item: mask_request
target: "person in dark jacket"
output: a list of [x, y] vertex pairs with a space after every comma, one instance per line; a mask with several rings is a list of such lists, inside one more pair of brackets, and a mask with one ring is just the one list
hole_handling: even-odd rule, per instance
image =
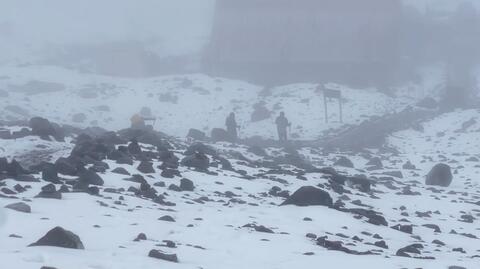
[[277, 117], [275, 122], [277, 126], [277, 130], [279, 138], [279, 141], [284, 142], [282, 141], [287, 141], [287, 129], [291, 124], [285, 116], [284, 112], [281, 112], [279, 116]]
[[235, 115], [232, 111], [227, 118], [225, 123], [227, 128], [227, 131], [232, 140], [235, 141], [238, 139], [238, 135], [237, 130], [239, 127], [237, 124], [235, 117]]

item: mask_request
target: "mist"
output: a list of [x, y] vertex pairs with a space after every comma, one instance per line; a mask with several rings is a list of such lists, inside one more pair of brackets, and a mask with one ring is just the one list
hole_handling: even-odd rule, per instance
[[480, 0], [0, 0], [0, 259], [2, 268], [27, 269], [157, 269], [290, 269], [294, 268], [377, 269], [421, 268], [429, 269], [478, 269], [480, 228]]

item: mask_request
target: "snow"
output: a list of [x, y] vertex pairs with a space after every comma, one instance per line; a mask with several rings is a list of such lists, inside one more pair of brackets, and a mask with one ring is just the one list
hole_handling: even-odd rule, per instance
[[[0, 106], [0, 111], [12, 104], [28, 110], [29, 115], [25, 117], [9, 111], [2, 113], [2, 118], [27, 118], [34, 115], [48, 118], [56, 122], [72, 124], [81, 127], [96, 125], [111, 130], [116, 130], [128, 127], [130, 118], [133, 114], [137, 113], [144, 107], [149, 107], [157, 120], [155, 129], [177, 137], [185, 137], [191, 127], [210, 133], [211, 128], [225, 128], [225, 118], [232, 111], [236, 112], [241, 136], [246, 137], [257, 135], [269, 138], [276, 138], [275, 118], [281, 111], [285, 111], [287, 117], [292, 123], [292, 137], [309, 140], [317, 138], [320, 133], [326, 130], [343, 126], [339, 121], [338, 102], [333, 100], [329, 101], [329, 123], [325, 123], [323, 94], [317, 90], [318, 84], [297, 84], [281, 86], [271, 90], [271, 95], [264, 96], [262, 87], [239, 81], [209, 77], [201, 74], [191, 75], [168, 76], [148, 79], [122, 79], [111, 77], [80, 73], [52, 66], [38, 66], [16, 67], [0, 67], [0, 72], [8, 78], [0, 81], [0, 88], [8, 91], [10, 95]], [[401, 97], [388, 96], [374, 89], [355, 89], [335, 84], [325, 84], [326, 88], [337, 89], [342, 92], [343, 102], [344, 124], [357, 124], [370, 117], [400, 110], [415, 102], [421, 97], [418, 88], [428, 88], [432, 85], [412, 85], [402, 91]], [[49, 92], [29, 96], [11, 85], [24, 85], [30, 81], [38, 81], [58, 83], [65, 86], [65, 91]], [[252, 123], [250, 119], [253, 111], [253, 105], [262, 101], [272, 113], [268, 119]], [[82, 123], [72, 123], [72, 116], [78, 113], [84, 113], [88, 119]], [[94, 91], [97, 93], [91, 98], [78, 98], [83, 94]], [[172, 97], [174, 101], [160, 101], [162, 96]], [[109, 112], [98, 108], [99, 106], [108, 106]], [[180, 118], [183, 124], [178, 124]]]
[[[318, 167], [332, 166], [338, 156], [348, 156], [355, 168], [333, 167], [344, 175], [362, 174], [377, 182], [372, 193], [364, 193], [350, 186], [344, 188], [351, 192], [347, 199], [327, 188], [334, 201], [341, 199], [350, 208], [367, 208], [355, 204], [356, 199], [381, 213], [389, 223], [389, 227], [372, 225], [352, 214], [320, 206], [306, 207], [278, 206], [285, 199], [266, 194], [275, 185], [292, 192], [303, 186], [326, 186], [328, 182], [323, 173], [307, 173], [305, 182], [293, 175], [260, 175], [271, 169], [257, 164], [268, 159], [249, 153], [247, 147], [239, 144], [221, 143], [210, 144], [238, 170], [243, 170], [255, 179], [245, 179], [238, 173], [211, 167], [218, 175], [201, 173], [181, 166], [179, 170], [183, 178], [191, 179], [196, 187], [195, 192], [178, 192], [167, 190], [170, 184], [179, 184], [180, 177], [170, 179], [161, 177], [155, 160], [153, 167], [158, 171], [151, 175], [143, 175], [150, 185], [163, 180], [167, 187], [153, 187], [177, 206], [167, 207], [128, 192], [112, 193], [103, 192], [104, 188], [127, 189], [140, 184], [122, 180], [127, 177], [109, 171], [121, 166], [132, 174], [137, 173], [138, 159], [131, 167], [106, 160], [111, 169], [99, 175], [106, 181], [99, 197], [81, 193], [64, 193], [61, 201], [35, 198], [46, 182], [18, 182], [12, 179], [2, 180], [10, 190], [17, 184], [32, 186], [27, 191], [16, 195], [19, 199], [0, 198], [0, 259], [7, 268], [37, 269], [43, 266], [78, 269], [185, 268], [231, 269], [254, 268], [308, 268], [312, 267], [389, 269], [412, 268], [436, 269], [456, 265], [471, 268], [478, 268], [478, 239], [467, 238], [461, 233], [479, 236], [478, 220], [468, 223], [457, 221], [465, 214], [478, 218], [479, 208], [473, 203], [480, 201], [478, 177], [480, 166], [467, 158], [480, 157], [479, 122], [474, 122], [464, 130], [459, 131], [466, 121], [479, 118], [479, 110], [471, 109], [445, 113], [422, 123], [423, 131], [410, 129], [393, 133], [386, 142], [399, 153], [370, 150], [361, 153], [345, 152], [324, 152], [317, 148], [301, 148], [298, 153]], [[357, 124], [369, 118], [400, 110], [435, 92], [441, 75], [438, 71], [429, 70], [423, 82], [395, 88], [390, 96], [375, 89], [353, 89], [342, 85], [326, 84], [326, 88], [342, 90], [345, 123], [336, 122], [335, 101], [329, 102], [332, 122], [324, 123], [323, 97], [315, 84], [286, 85], [274, 88], [267, 97], [262, 87], [244, 82], [196, 74], [169, 76], [146, 79], [124, 79], [74, 72], [56, 66], [1, 66], [0, 89], [6, 90], [10, 96], [1, 98], [0, 115], [4, 120], [23, 119], [38, 115], [59, 123], [67, 123], [82, 127], [96, 125], [113, 131], [128, 127], [130, 116], [146, 105], [158, 119], [154, 128], [177, 138], [177, 143], [186, 146], [184, 138], [190, 127], [208, 131], [216, 127], [223, 127], [225, 117], [231, 111], [235, 111], [240, 124], [242, 137], [257, 135], [275, 138], [274, 118], [282, 110], [293, 123], [292, 133], [302, 140], [316, 139], [323, 131]], [[39, 148], [52, 161], [68, 155], [73, 147], [71, 136], [65, 142], [45, 141], [33, 135], [15, 140], [0, 140], [0, 155], [9, 159], [32, 156]], [[78, 234], [86, 250], [74, 250], [51, 247], [28, 247], [56, 225]], [[379, 255], [356, 256], [324, 249], [304, 235], [311, 233], [342, 241], [346, 247], [359, 251], [376, 250], [380, 248], [368, 244], [379, 240], [363, 233], [379, 234], [390, 247]], [[455, 178], [449, 188], [424, 186], [424, 177], [437, 162], [445, 162], [452, 166]], [[64, 90], [30, 95], [11, 85], [23, 85], [32, 80], [60, 83], [65, 86]], [[424, 245], [421, 256], [433, 256], [435, 260], [404, 258], [395, 255], [398, 249], [420, 241]], [[270, 118], [257, 122], [250, 122], [253, 105], [261, 101], [274, 113]], [[178, 255], [180, 263], [176, 264], [147, 257], [152, 248]], [[4, 209], [5, 205], [22, 200], [32, 206], [32, 213], [27, 214]], [[368, 155], [381, 157], [384, 169], [367, 170]], [[273, 229], [274, 234], [260, 233], [241, 226], [254, 223]], [[414, 225], [413, 235], [394, 230], [391, 226], [410, 223]], [[10, 105], [17, 105], [28, 111], [28, 116], [19, 115], [5, 108]], [[402, 171], [403, 178], [380, 179], [389, 171]], [[266, 148], [269, 156], [283, 156], [287, 153], [280, 148]], [[251, 165], [234, 157], [231, 151], [239, 152], [258, 165]], [[82, 123], [72, 123], [72, 115], [83, 112], [88, 119]], [[160, 102], [161, 94], [176, 96], [177, 102]], [[163, 240], [172, 240], [178, 247], [173, 249], [161, 246]], [[417, 166], [417, 170], [402, 169], [402, 165], [408, 160]], [[97, 95], [92, 98], [79, 97], [93, 87]], [[437, 224], [443, 232], [435, 233], [423, 224]], [[228, 190], [246, 203], [240, 203], [225, 196]], [[134, 242], [136, 235], [142, 232], [148, 236], [146, 241]], [[433, 211], [430, 218], [416, 216], [415, 212]], [[422, 195], [398, 194], [406, 187]], [[158, 221], [164, 215], [171, 215], [177, 222]], [[435, 239], [443, 241], [447, 246], [440, 247], [430, 243]], [[294, 171], [298, 169], [289, 165], [282, 165], [283, 170]], [[20, 125], [3, 127], [13, 131], [24, 127]], [[183, 149], [175, 149], [175, 156], [183, 157]], [[109, 106], [109, 111], [98, 111], [97, 106]], [[199, 203], [198, 198], [209, 197], [210, 201]], [[452, 250], [461, 246], [467, 254]], [[389, 182], [398, 189], [391, 190], [385, 182]], [[353, 235], [362, 238], [363, 242], [352, 240]], [[21, 239], [9, 236], [16, 233]], [[313, 221], [303, 221], [307, 216]]]

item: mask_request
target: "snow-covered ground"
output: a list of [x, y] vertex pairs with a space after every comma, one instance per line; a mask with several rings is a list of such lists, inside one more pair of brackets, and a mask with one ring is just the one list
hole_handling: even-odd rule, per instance
[[[67, 123], [82, 127], [97, 126], [112, 130], [117, 130], [129, 126], [131, 116], [146, 107], [151, 111], [152, 116], [157, 118], [155, 129], [177, 137], [185, 137], [190, 128], [200, 129], [209, 134], [212, 128], [224, 128], [226, 116], [232, 111], [236, 112], [241, 136], [245, 137], [259, 135], [268, 138], [276, 138], [275, 118], [281, 111], [285, 111], [287, 117], [292, 123], [292, 137], [299, 139], [316, 139], [324, 130], [340, 127], [338, 103], [334, 100], [328, 103], [330, 123], [325, 123], [323, 93], [316, 84], [298, 84], [282, 86], [266, 91], [262, 87], [238, 81], [210, 77], [203, 75], [183, 75], [143, 79], [124, 79], [80, 73], [52, 66], [28, 66], [24, 67], [0, 67], [0, 90], [4, 91], [0, 98], [0, 119], [28, 119], [33, 116], [41, 116], [59, 123]], [[411, 85], [396, 89], [400, 96], [388, 96], [374, 89], [360, 90], [334, 84], [325, 84], [326, 88], [341, 90], [343, 98], [343, 119], [345, 124], [357, 124], [370, 117], [400, 110], [422, 98], [437, 85], [427, 80], [423, 84]], [[272, 114], [263, 120], [252, 122], [251, 118], [255, 104], [263, 104]], [[45, 87], [45, 91], [38, 93], [30, 92], [36, 90], [39, 82], [56, 83]], [[73, 122], [75, 114], [80, 120]]]
[[[398, 149], [397, 153], [379, 151], [349, 152], [324, 152], [318, 148], [297, 148], [300, 157], [315, 167], [332, 167], [343, 175], [363, 175], [375, 183], [370, 191], [364, 192], [349, 184], [344, 185], [344, 194], [333, 186], [325, 172], [311, 171], [282, 161], [292, 153], [289, 148], [265, 148], [267, 156], [256, 156], [247, 146], [227, 143], [208, 144], [232, 164], [233, 170], [224, 169], [214, 161], [207, 174], [181, 165], [177, 171], [182, 175], [169, 178], [162, 176], [158, 156], [152, 159], [154, 174], [144, 174], [137, 169], [141, 158], [136, 156], [133, 165], [119, 164], [112, 160], [103, 160], [110, 167], [99, 176], [105, 181], [98, 195], [76, 192], [63, 193], [61, 200], [34, 198], [48, 182], [43, 181], [41, 174], [32, 175], [40, 182], [26, 182], [7, 177], [0, 181], [0, 258], [4, 268], [37, 269], [43, 266], [78, 269], [177, 268], [234, 269], [253, 268], [270, 269], [314, 267], [388, 269], [412, 268], [439, 269], [455, 265], [470, 269], [478, 268], [480, 256], [478, 219], [480, 215], [479, 148], [480, 127], [478, 110], [460, 110], [444, 114], [422, 123], [423, 130], [405, 130], [392, 134], [387, 140], [389, 146]], [[323, 97], [314, 84], [287, 85], [266, 91], [261, 87], [243, 82], [197, 75], [183, 75], [145, 79], [123, 79], [85, 74], [49, 66], [0, 67], [0, 117], [5, 120], [26, 119], [38, 115], [59, 123], [66, 123], [81, 127], [98, 126], [113, 130], [128, 127], [130, 116], [147, 106], [157, 119], [155, 129], [181, 139], [170, 138], [175, 156], [182, 159], [189, 144], [183, 140], [190, 127], [208, 132], [214, 127], [223, 127], [225, 115], [234, 110], [242, 127], [241, 137], [260, 135], [267, 138], [275, 136], [274, 118], [282, 110], [293, 123], [292, 131], [300, 139], [315, 139], [325, 130], [342, 126], [339, 122], [324, 123]], [[344, 124], [355, 125], [366, 119], [403, 109], [437, 89], [436, 80], [433, 74], [420, 85], [408, 85], [395, 89], [395, 96], [387, 96], [374, 89], [360, 90], [327, 83], [326, 88], [341, 89], [344, 99]], [[26, 163], [38, 161], [54, 162], [61, 157], [67, 157], [74, 146], [74, 137], [66, 137], [65, 142], [45, 141], [33, 135], [15, 140], [0, 139], [0, 156]], [[345, 203], [345, 208], [373, 209], [384, 217], [389, 226], [370, 225], [365, 217], [322, 206], [278, 206], [286, 199], [269, 193], [274, 185], [291, 193], [303, 186], [316, 186], [328, 192], [333, 200]], [[27, 247], [57, 225], [78, 234], [86, 250], [77, 250], [54, 247]], [[117, 174], [111, 171], [120, 166], [132, 174], [141, 174], [154, 190], [176, 206], [168, 206], [132, 192], [129, 188], [141, 188], [139, 183], [123, 180], [130, 176]], [[446, 188], [425, 186], [425, 175], [438, 162], [449, 163], [454, 174], [452, 184]], [[356, 255], [326, 249], [307, 237], [307, 233], [341, 242], [342, 246], [355, 251], [371, 251], [377, 255]], [[263, 101], [273, 115], [257, 123], [250, 120], [254, 105]], [[151, 248], [178, 255], [179, 263], [173, 263], [148, 257]], [[398, 257], [397, 250], [412, 244], [423, 244], [419, 254], [411, 254], [414, 258]], [[179, 185], [181, 178], [190, 179], [196, 185], [193, 192], [179, 192], [168, 187], [172, 184]], [[31, 206], [31, 213], [21, 213], [3, 207], [21, 201]], [[242, 226], [248, 224], [263, 225], [274, 233], [266, 233]], [[396, 224], [413, 225], [411, 234], [392, 229]], [[353, 169], [335, 163], [343, 155], [353, 162]], [[367, 163], [377, 156], [384, 165], [375, 168]], [[38, 81], [56, 83], [39, 92]], [[174, 217], [175, 223], [157, 220], [165, 214]], [[86, 117], [83, 121], [73, 122], [74, 115], [81, 113]], [[6, 130], [17, 131], [26, 126], [2, 126]], [[133, 241], [139, 233], [145, 233], [147, 240]], [[142, 144], [143, 150], [157, 151], [152, 145]], [[436, 224], [442, 231], [436, 232], [425, 224]], [[373, 244], [385, 240], [388, 250]], [[408, 169], [403, 166], [409, 160], [417, 169]], [[164, 240], [175, 242], [175, 248], [166, 247]], [[67, 183], [77, 177], [61, 175]], [[336, 102], [329, 103], [331, 113], [335, 111]], [[21, 193], [19, 187], [32, 186]]]

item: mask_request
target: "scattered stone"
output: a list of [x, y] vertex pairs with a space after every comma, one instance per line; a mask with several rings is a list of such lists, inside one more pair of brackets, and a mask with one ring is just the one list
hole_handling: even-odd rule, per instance
[[163, 260], [171, 262], [178, 263], [178, 259], [176, 254], [166, 254], [158, 250], [152, 249], [149, 253], [148, 255], [149, 257]]
[[450, 166], [446, 164], [441, 163], [436, 165], [431, 169], [431, 170], [426, 177], [426, 185], [433, 185], [437, 186], [448, 187], [451, 183], [453, 178]]
[[316, 188], [312, 186], [304, 186], [296, 191], [284, 201], [281, 205], [287, 205], [308, 206], [312, 206], [317, 205], [331, 207], [333, 206], [333, 201], [329, 193], [323, 190]]
[[23, 202], [20, 202], [16, 203], [10, 204], [4, 207], [10, 209], [20, 212], [27, 213], [31, 213], [31, 207], [27, 204]]
[[72, 232], [57, 226], [51, 230], [44, 236], [36, 242], [29, 245], [30, 246], [49, 246], [66, 248], [77, 249], [84, 249], [83, 244], [78, 236]]

